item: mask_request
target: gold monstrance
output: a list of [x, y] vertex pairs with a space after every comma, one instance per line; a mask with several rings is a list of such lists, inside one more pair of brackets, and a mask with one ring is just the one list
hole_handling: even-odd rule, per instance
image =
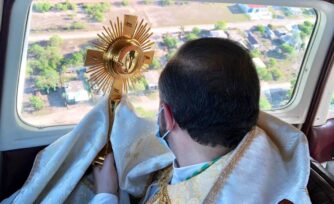
[[[117, 22], [110, 22], [110, 27], [103, 27], [104, 31], [102, 34], [98, 34], [98, 42], [94, 44], [97, 50], [88, 49], [85, 62], [85, 66], [88, 66], [87, 73], [90, 73], [90, 77], [89, 81], [92, 87], [98, 86], [98, 93], [100, 90], [109, 97], [109, 114], [110, 122], [108, 132], [108, 137], [111, 132], [113, 124], [115, 110], [120, 101], [123, 94], [127, 93], [128, 88], [141, 76], [146, 67], [143, 65], [152, 63], [154, 52], [151, 48], [155, 43], [150, 41], [150, 38], [153, 34], [147, 24], [142, 20], [138, 24], [137, 16], [125, 15], [123, 24], [117, 17]], [[103, 165], [105, 156], [112, 151], [110, 141], [109, 143], [109, 136], [106, 144], [94, 160], [93, 164]]]

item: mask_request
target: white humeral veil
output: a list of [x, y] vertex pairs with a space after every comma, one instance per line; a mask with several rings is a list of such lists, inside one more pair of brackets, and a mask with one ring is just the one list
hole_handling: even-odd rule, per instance
[[[297, 204], [310, 203], [306, 188], [310, 169], [310, 162], [308, 144], [305, 136], [297, 129], [276, 118], [261, 112], [254, 136], [249, 140], [251, 134], [247, 134], [243, 140], [224, 163], [218, 161], [207, 170], [187, 182], [191, 184], [192, 188], [184, 188], [184, 182], [174, 185], [175, 191], [170, 196], [172, 200], [176, 199], [180, 201], [175, 203], [191, 203], [189, 199], [200, 200], [206, 198], [213, 203], [240, 203], [257, 204], [278, 203], [285, 198]], [[30, 175], [23, 187], [9, 198], [2, 203], [87, 203], [94, 197], [93, 182], [91, 175], [82, 176], [104, 144], [107, 134], [109, 118], [108, 113], [107, 100], [104, 99], [69, 133], [60, 138], [39, 153], [36, 159]], [[154, 129], [156, 122], [137, 117], [132, 108], [125, 98], [117, 108], [113, 130], [110, 136], [115, 158], [121, 191], [119, 204], [129, 204], [127, 193], [138, 197], [144, 194], [145, 188], [150, 181], [150, 175], [155, 171], [170, 165], [174, 158], [170, 152], [154, 137]], [[231, 162], [235, 161], [230, 173], [226, 174], [224, 179], [219, 184], [219, 178]], [[208, 182], [212, 180], [210, 185], [217, 184], [218, 188], [202, 184]], [[205, 174], [209, 169], [211, 173], [207, 178]]]
[[[36, 157], [32, 170], [27, 180], [20, 190], [1, 202], [5, 204], [10, 203], [26, 204], [33, 203], [81, 203], [88, 203], [94, 197], [94, 184], [92, 175], [84, 175], [86, 171], [93, 161], [98, 152], [102, 149], [108, 136], [107, 136], [109, 120], [108, 101], [105, 97], [94, 109], [90, 111], [74, 129], [51, 144], [39, 153]], [[135, 113], [132, 107], [124, 97], [117, 109], [112, 132], [110, 136], [119, 178], [119, 182], [121, 190], [120, 197], [121, 203], [128, 203], [128, 193], [137, 196], [141, 196], [145, 193], [145, 189], [152, 173], [171, 164], [174, 158], [170, 152], [154, 137], [156, 121], [140, 118]]]

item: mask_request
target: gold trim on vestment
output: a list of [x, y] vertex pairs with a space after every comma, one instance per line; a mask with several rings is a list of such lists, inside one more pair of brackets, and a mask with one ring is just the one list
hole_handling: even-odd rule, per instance
[[[237, 148], [233, 151], [224, 156], [206, 170], [205, 171], [189, 180], [173, 185], [167, 185], [172, 175], [172, 166], [165, 169], [161, 172], [161, 175], [158, 179], [158, 183], [160, 191], [156, 193], [153, 197], [146, 202], [148, 204], [159, 203], [164, 203], [168, 204], [173, 202], [171, 201], [178, 197], [172, 196], [170, 192], [175, 192], [175, 188], [181, 188], [179, 192], [183, 193], [181, 189], [185, 187], [189, 183], [197, 183], [194, 181], [202, 178], [208, 170], [209, 171], [214, 173], [209, 175], [213, 178], [217, 176], [217, 180], [212, 182], [214, 183], [209, 182], [209, 186], [205, 186], [209, 189], [212, 184], [212, 187], [207, 195], [202, 195], [198, 196], [197, 200], [201, 203], [214, 203], [214, 200], [216, 200], [218, 194], [221, 190], [225, 181], [235, 167], [237, 163], [244, 154], [246, 150], [249, 146], [255, 137], [256, 130], [255, 129], [250, 132], [247, 135]], [[221, 173], [217, 172], [218, 174], [214, 174], [216, 168], [220, 169]], [[200, 194], [205, 192], [198, 191], [199, 195]], [[196, 189], [186, 189], [194, 191]], [[176, 198], [171, 199], [171, 196]], [[178, 203], [183, 203], [181, 202], [175, 201]], [[207, 177], [206, 180], [210, 180]]]

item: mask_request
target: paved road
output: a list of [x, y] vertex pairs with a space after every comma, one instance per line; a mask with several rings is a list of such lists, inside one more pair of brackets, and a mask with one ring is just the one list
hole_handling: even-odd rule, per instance
[[[103, 32], [103, 30], [98, 31], [85, 31], [63, 32], [53, 32], [47, 33], [33, 34], [29, 35], [29, 42], [34, 42], [38, 41], [47, 40], [53, 35], [57, 35], [61, 36], [64, 40], [79, 39], [92, 39], [97, 37], [97, 33]], [[228, 23], [228, 28], [236, 28], [244, 30], [250, 29], [253, 25], [266, 25], [270, 24], [275, 25], [282, 25], [288, 26], [292, 25], [299, 24], [305, 21], [305, 19], [276, 19], [272, 20], [261, 20], [233, 23]], [[152, 32], [155, 34], [174, 33], [180, 31], [180, 26], [172, 26], [169, 27], [152, 28]], [[214, 25], [210, 24], [203, 24], [201, 25], [190, 25], [184, 26], [184, 31], [191, 31], [194, 27], [198, 27], [202, 29], [207, 29], [209, 30], [214, 28]]]

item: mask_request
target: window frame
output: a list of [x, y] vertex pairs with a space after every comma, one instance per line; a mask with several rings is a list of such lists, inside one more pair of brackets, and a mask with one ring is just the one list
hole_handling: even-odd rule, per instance
[[[75, 125], [65, 125], [39, 128], [31, 126], [22, 121], [19, 116], [17, 103], [21, 102], [22, 98], [18, 93], [23, 89], [24, 83], [18, 83], [20, 79], [24, 78], [24, 74], [20, 74], [20, 72], [24, 73], [21, 68], [25, 66], [28, 43], [27, 39], [30, 21], [31, 4], [32, 0], [26, 1], [15, 1], [11, 12], [9, 25], [8, 44], [6, 52], [5, 69], [5, 73], [3, 83], [3, 94], [1, 106], [0, 135], [0, 151], [21, 148], [45, 145], [50, 143], [59, 137], [65, 134], [72, 129]], [[317, 80], [331, 40], [331, 36], [325, 35], [334, 32], [334, 24], [330, 24], [330, 19], [334, 19], [334, 5], [320, 0], [308, 0], [295, 2], [291, 2], [287, 0], [272, 0], [268, 1], [260, 0], [255, 0], [255, 3], [267, 5], [306, 7], [317, 9], [317, 23], [313, 33], [314, 37], [311, 38], [303, 62], [295, 89], [295, 93], [289, 103], [289, 105], [282, 109], [267, 111], [289, 123], [300, 124], [304, 122]], [[243, 0], [239, 1], [211, 1], [209, 2], [232, 3], [251, 3], [248, 1]]]

